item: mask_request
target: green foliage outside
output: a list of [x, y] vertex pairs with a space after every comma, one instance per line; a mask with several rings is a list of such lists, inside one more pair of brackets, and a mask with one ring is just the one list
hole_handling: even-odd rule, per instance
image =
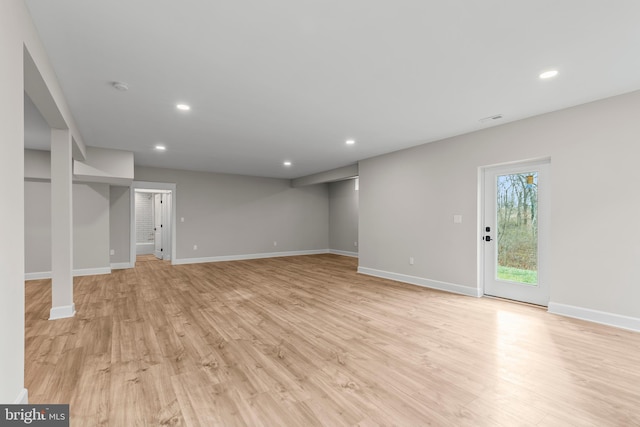
[[497, 186], [498, 278], [504, 280], [533, 284], [537, 283], [537, 190], [537, 172], [503, 175], [498, 177]]
[[537, 271], [520, 269], [510, 267], [498, 266], [498, 278], [502, 280], [512, 281], [520, 283], [533, 284], [537, 284]]

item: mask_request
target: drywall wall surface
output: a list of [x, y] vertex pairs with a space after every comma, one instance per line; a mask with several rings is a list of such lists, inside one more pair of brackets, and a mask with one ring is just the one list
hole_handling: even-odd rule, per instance
[[334, 182], [356, 177], [358, 176], [358, 165], [355, 164], [311, 175], [294, 179], [291, 182], [292, 187], [298, 187]]
[[130, 187], [110, 186], [109, 217], [110, 249], [114, 251], [114, 255], [110, 255], [110, 261], [112, 264], [119, 263], [129, 263], [130, 259]]
[[73, 184], [73, 232], [74, 260], [73, 265], [75, 270], [105, 268], [110, 268], [109, 246], [109, 199], [110, 195], [108, 184]]
[[[633, 191], [637, 175], [637, 160], [640, 155], [640, 121], [636, 119], [640, 106], [640, 91], [626, 94], [377, 157], [360, 162], [360, 266], [373, 269], [475, 288], [479, 285], [477, 276], [479, 231], [478, 212], [478, 171], [480, 167], [508, 162], [547, 157], [551, 157], [551, 302], [640, 318], [640, 285], [637, 280], [637, 264], [640, 257], [640, 228], [635, 220], [640, 214], [640, 199]], [[453, 215], [462, 215], [463, 223], [453, 223]], [[408, 257], [414, 257], [415, 265], [409, 265]]]
[[[109, 204], [109, 186], [105, 184], [86, 184], [74, 183], [73, 188], [73, 209], [74, 259], [73, 266], [74, 270], [95, 269], [104, 269], [110, 266], [109, 253], [110, 213]], [[25, 258], [25, 268], [24, 273], [50, 273], [51, 267], [51, 182], [24, 180], [24, 201], [25, 210], [24, 214], [25, 228], [24, 232]], [[125, 248], [127, 258], [129, 250]], [[127, 222], [126, 232], [128, 236], [128, 226]]]
[[25, 179], [30, 179], [51, 180], [51, 156], [50, 151], [26, 149], [24, 151], [24, 163], [25, 167], [24, 174]]
[[19, 0], [5, 0], [0, 3], [0, 94], [0, 139], [2, 147], [0, 158], [0, 196], [3, 202], [10, 204], [11, 208], [3, 207], [0, 211], [0, 234], [2, 241], [0, 248], [0, 335], [2, 342], [0, 349], [0, 403], [6, 404], [21, 403], [17, 401], [24, 392], [24, 196], [23, 190], [24, 170], [24, 142], [23, 43], [25, 27], [31, 24], [23, 2]]
[[25, 234], [24, 238], [25, 246], [25, 272], [30, 273], [51, 272], [51, 249], [52, 245], [51, 228], [51, 186], [50, 182], [24, 180], [25, 209]]
[[141, 243], [154, 243], [155, 232], [154, 227], [154, 193], [146, 193], [136, 192], [134, 196], [135, 203], [136, 235], [136, 244]]
[[358, 228], [359, 212], [357, 183], [356, 179], [340, 181], [328, 184], [329, 192], [329, 246], [331, 250], [354, 253], [358, 253]]
[[328, 197], [326, 184], [301, 188], [291, 188], [289, 180], [260, 178], [245, 176], [142, 167], [135, 167], [135, 181], [176, 183], [176, 243], [177, 259], [185, 259], [209, 257], [328, 249]]
[[95, 147], [86, 147], [86, 160], [74, 160], [73, 170], [75, 177], [79, 180], [87, 182], [99, 182], [122, 186], [131, 184], [134, 172], [134, 157], [133, 152]]

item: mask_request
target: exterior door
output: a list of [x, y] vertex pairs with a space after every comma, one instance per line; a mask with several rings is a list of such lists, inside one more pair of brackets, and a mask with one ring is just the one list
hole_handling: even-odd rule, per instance
[[163, 259], [163, 208], [162, 203], [163, 195], [156, 193], [152, 196], [154, 196], [154, 237], [155, 247], [154, 252], [155, 256], [159, 259]]
[[484, 294], [540, 305], [547, 306], [549, 299], [549, 210], [550, 166], [547, 162], [532, 162], [484, 169], [484, 226], [482, 233], [484, 252]]

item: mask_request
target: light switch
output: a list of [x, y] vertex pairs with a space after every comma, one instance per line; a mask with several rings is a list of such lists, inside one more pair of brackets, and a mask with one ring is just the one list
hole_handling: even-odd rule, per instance
[[462, 215], [454, 215], [453, 218], [453, 222], [456, 223], [462, 223]]

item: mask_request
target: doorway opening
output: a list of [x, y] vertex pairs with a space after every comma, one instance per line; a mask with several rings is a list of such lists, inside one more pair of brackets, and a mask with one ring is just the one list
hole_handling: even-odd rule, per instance
[[136, 256], [152, 256], [157, 259], [174, 262], [175, 256], [175, 184], [144, 182], [134, 182], [132, 186], [131, 197], [131, 265], [135, 266]]
[[136, 255], [145, 255], [152, 254], [157, 258], [163, 260], [171, 260], [170, 246], [171, 236], [171, 208], [172, 194], [170, 190], [135, 189], [135, 199]]
[[523, 302], [544, 306], [548, 306], [549, 296], [549, 269], [550, 163], [548, 159], [483, 168], [482, 177], [482, 220], [481, 241], [483, 294]]

